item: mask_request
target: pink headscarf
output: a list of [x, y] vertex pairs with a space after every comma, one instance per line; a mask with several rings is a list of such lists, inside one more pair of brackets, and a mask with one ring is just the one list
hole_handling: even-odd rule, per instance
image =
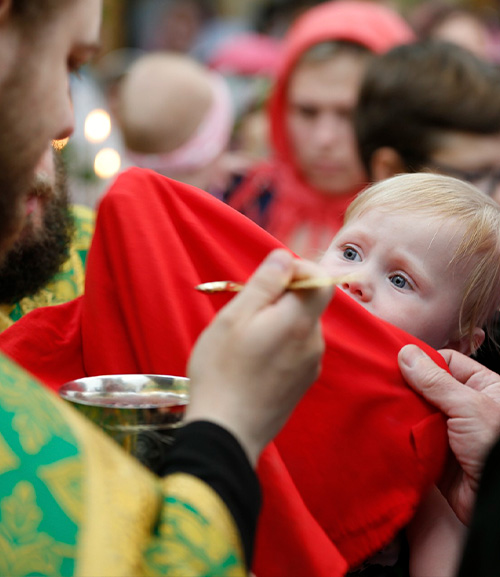
[[136, 166], [153, 170], [162, 174], [169, 175], [200, 170], [215, 160], [226, 148], [229, 142], [234, 122], [234, 108], [228, 86], [222, 76], [211, 71], [212, 104], [205, 117], [195, 132], [189, 140], [173, 151], [161, 154], [146, 154], [129, 151], [128, 156], [131, 162]]
[[208, 63], [209, 67], [218, 71], [223, 74], [227, 74], [247, 76], [257, 75], [261, 76], [274, 77], [278, 67], [281, 45], [280, 41], [272, 37], [261, 34], [251, 33], [246, 33], [231, 39], [225, 43], [213, 54]]

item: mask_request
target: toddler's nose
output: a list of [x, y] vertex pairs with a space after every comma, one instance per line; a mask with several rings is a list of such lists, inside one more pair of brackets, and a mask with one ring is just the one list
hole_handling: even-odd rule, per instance
[[368, 281], [360, 279], [353, 279], [348, 282], [343, 283], [341, 287], [353, 297], [363, 302], [367, 302], [370, 301], [373, 295], [373, 290]]

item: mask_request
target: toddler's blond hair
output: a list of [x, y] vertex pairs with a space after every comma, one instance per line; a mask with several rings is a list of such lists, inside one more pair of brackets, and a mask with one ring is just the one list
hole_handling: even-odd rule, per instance
[[463, 237], [454, 256], [448, 266], [463, 264], [472, 265], [465, 281], [459, 321], [459, 337], [468, 336], [472, 353], [477, 347], [474, 338], [474, 327], [489, 328], [500, 305], [500, 206], [473, 185], [451, 177], [427, 173], [414, 173], [399, 175], [377, 183], [364, 190], [350, 205], [344, 219], [345, 224], [373, 208], [393, 213], [402, 213], [450, 222], [455, 222]]

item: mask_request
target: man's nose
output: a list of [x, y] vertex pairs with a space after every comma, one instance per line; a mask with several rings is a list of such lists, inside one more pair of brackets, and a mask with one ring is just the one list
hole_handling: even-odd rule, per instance
[[368, 302], [372, 299], [373, 295], [373, 288], [370, 282], [365, 279], [354, 279], [342, 284], [342, 288], [352, 296], [362, 302]]

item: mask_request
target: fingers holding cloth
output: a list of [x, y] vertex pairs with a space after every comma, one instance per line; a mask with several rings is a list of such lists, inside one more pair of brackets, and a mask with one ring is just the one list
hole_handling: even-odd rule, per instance
[[407, 345], [401, 349], [398, 359], [403, 377], [411, 387], [448, 416], [448, 434], [450, 446], [459, 465], [447, 470], [440, 488], [461, 521], [467, 523], [470, 517], [485, 458], [500, 433], [500, 376], [459, 352], [451, 350], [440, 351], [449, 367], [450, 373], [437, 366], [424, 352], [414, 345]]

